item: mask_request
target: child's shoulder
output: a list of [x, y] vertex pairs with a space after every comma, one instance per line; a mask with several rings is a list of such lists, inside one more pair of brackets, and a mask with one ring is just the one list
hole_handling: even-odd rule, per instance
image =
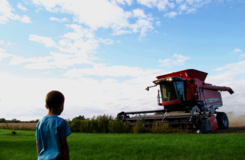
[[66, 121], [66, 120], [62, 118], [57, 116], [58, 115], [47, 115], [45, 116], [41, 119], [39, 120], [38, 124], [43, 123], [47, 123], [58, 122], [62, 123], [60, 122]]
[[45, 127], [49, 126], [53, 128], [58, 128], [62, 126], [66, 125], [66, 123], [67, 123], [65, 119], [62, 118], [57, 116], [58, 115], [49, 115], [45, 116], [38, 122], [36, 127], [40, 128], [40, 126]]
[[46, 118], [50, 120], [62, 122], [62, 121], [66, 121], [66, 120], [56, 115], [48, 115], [50, 116], [45, 116]]

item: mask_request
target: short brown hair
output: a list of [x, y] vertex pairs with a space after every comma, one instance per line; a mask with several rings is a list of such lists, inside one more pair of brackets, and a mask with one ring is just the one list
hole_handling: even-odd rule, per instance
[[46, 105], [47, 105], [49, 109], [53, 109], [59, 107], [59, 105], [60, 105], [64, 102], [65, 98], [63, 94], [61, 92], [54, 90], [52, 91], [50, 91], [46, 96]]

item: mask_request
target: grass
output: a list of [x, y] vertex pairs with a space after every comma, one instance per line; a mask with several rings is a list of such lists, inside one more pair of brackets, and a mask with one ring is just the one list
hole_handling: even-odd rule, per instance
[[[230, 159], [244, 159], [245, 139], [245, 134], [148, 134], [150, 133], [142, 134], [114, 134], [92, 133], [73, 133], [68, 137], [68, 141], [70, 150], [70, 158], [75, 160], [106, 159], [126, 160], [145, 159], [169, 159], [178, 159], [183, 160], [188, 159]], [[17, 131], [16, 135], [11, 134], [12, 130], [0, 129], [0, 159], [7, 160], [16, 159], [20, 160], [36, 159], [35, 138], [35, 131]]]

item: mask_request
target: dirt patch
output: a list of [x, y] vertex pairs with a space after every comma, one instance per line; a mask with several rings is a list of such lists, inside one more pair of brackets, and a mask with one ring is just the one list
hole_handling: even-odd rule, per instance
[[5, 123], [0, 123], [0, 129], [5, 129], [20, 130], [32, 130], [34, 131], [36, 127], [36, 123], [7, 123], [9, 124]]
[[245, 133], [245, 126], [241, 126], [239, 127], [230, 127], [227, 129], [218, 129], [212, 132], [209, 133], [211, 134], [216, 134], [216, 133], [220, 134], [235, 133]]
[[242, 126], [245, 127], [245, 117], [229, 117], [229, 126], [232, 127], [238, 127]]
[[[36, 124], [38, 123], [8, 123], [8, 125], [10, 127], [28, 127], [26, 128], [32, 127], [36, 127]], [[6, 126], [7, 124], [7, 123], [0, 123], [0, 126]]]

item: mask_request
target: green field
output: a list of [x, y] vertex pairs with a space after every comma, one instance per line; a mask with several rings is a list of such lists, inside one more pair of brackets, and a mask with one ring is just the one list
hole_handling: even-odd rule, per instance
[[[68, 137], [68, 141], [70, 149], [70, 158], [74, 160], [85, 159], [123, 159], [127, 160], [134, 159], [169, 159], [189, 159], [225, 159], [229, 160], [234, 159], [240, 160], [245, 159], [244, 155], [245, 151], [245, 134], [148, 134], [103, 134], [73, 133]], [[37, 158], [35, 144], [35, 131], [17, 131], [16, 135], [11, 134], [12, 130], [0, 129], [0, 160], [9, 160], [13, 159], [20, 160], [32, 160]]]

